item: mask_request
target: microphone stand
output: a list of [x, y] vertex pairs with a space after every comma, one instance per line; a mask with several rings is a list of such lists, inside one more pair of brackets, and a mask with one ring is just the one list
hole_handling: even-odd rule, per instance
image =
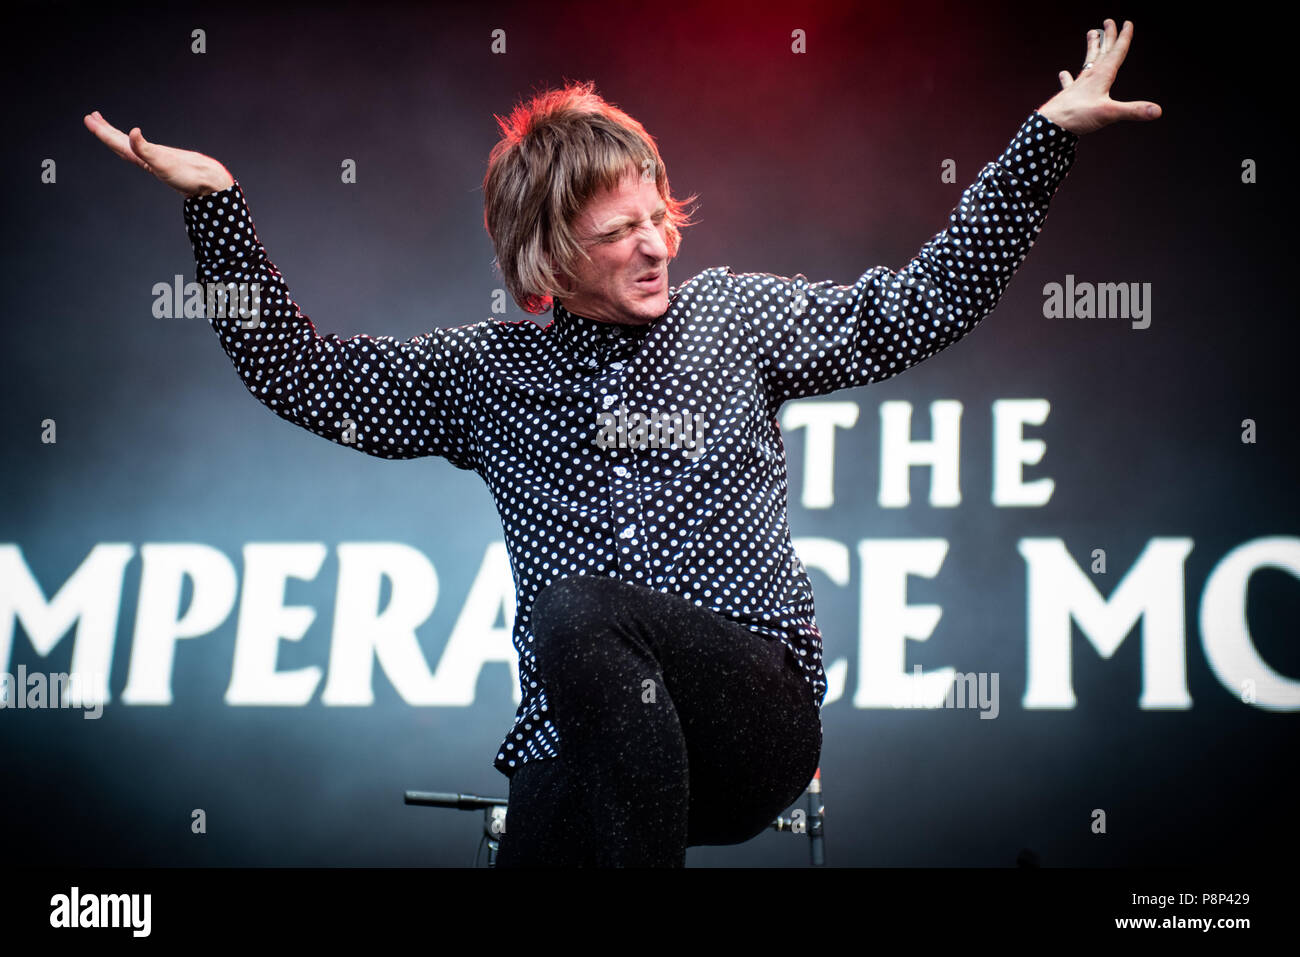
[[795, 834], [806, 833], [809, 839], [810, 863], [814, 866], [825, 866], [824, 839], [824, 806], [821, 799], [822, 789], [819, 767], [806, 791], [807, 799], [807, 812], [793, 812], [790, 818], [778, 817], [771, 826], [773, 830]]
[[446, 792], [430, 792], [407, 790], [404, 795], [404, 804], [411, 805], [442, 807], [463, 810], [484, 810], [484, 828], [488, 850], [488, 867], [494, 867], [501, 836], [505, 831], [507, 798], [488, 798], [470, 794]]
[[[494, 867], [501, 836], [506, 832], [507, 798], [492, 798], [456, 792], [432, 792], [408, 790], [404, 794], [404, 804], [411, 805], [441, 807], [462, 810], [482, 810], [484, 814], [484, 831], [488, 848], [488, 867]], [[774, 831], [808, 835], [809, 840], [810, 862], [813, 866], [825, 866], [824, 841], [824, 806], [821, 799], [822, 789], [819, 767], [806, 790], [807, 811], [795, 810], [790, 818], [778, 817], [770, 826]]]

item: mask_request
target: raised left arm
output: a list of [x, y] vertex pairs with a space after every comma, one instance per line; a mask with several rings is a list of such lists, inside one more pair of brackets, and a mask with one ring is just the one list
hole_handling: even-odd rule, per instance
[[868, 270], [851, 286], [828, 281], [811, 283], [801, 274], [788, 278], [765, 273], [745, 273], [730, 278], [740, 293], [741, 313], [769, 399], [777, 403], [883, 381], [926, 359], [966, 336], [992, 311], [1043, 226], [1051, 198], [1073, 164], [1078, 137], [1034, 111], [996, 161], [986, 164], [951, 212], [947, 228], [930, 239], [907, 265], [896, 271], [882, 265]]

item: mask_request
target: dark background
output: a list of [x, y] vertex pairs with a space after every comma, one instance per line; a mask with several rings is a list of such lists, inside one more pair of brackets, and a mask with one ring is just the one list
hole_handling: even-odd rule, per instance
[[[712, 265], [851, 283], [874, 264], [900, 268], [941, 228], [961, 192], [1084, 57], [1084, 34], [1108, 15], [1137, 27], [1113, 97], [1160, 102], [1165, 116], [1085, 135], [1040, 238], [993, 315], [955, 347], [888, 382], [833, 396], [862, 407], [858, 426], [838, 434], [833, 510], [802, 509], [803, 430], [788, 434], [793, 534], [839, 540], [854, 556], [847, 588], [813, 570], [827, 661], [849, 659], [849, 687], [824, 710], [828, 862], [840, 865], [1013, 865], [1024, 848], [1048, 867], [1290, 861], [1297, 850], [1294, 792], [1282, 785], [1294, 758], [1295, 715], [1245, 704], [1213, 676], [1201, 645], [1197, 611], [1207, 574], [1230, 550], [1260, 536], [1297, 536], [1292, 215], [1290, 35], [1267, 18], [1195, 20], [1180, 6], [1077, 4], [543, 4], [87, 7], [31, 5], [5, 34], [4, 262], [8, 288], [0, 377], [0, 544], [14, 545], [50, 597], [99, 542], [131, 544], [106, 713], [88, 722], [76, 711], [0, 711], [5, 858], [34, 864], [469, 865], [479, 838], [478, 816], [402, 806], [403, 788], [507, 793], [491, 762], [515, 712], [508, 667], [487, 665], [470, 708], [412, 708], [376, 667], [372, 707], [271, 708], [226, 706], [236, 613], [207, 637], [178, 643], [170, 707], [123, 705], [143, 543], [203, 542], [237, 565], [246, 542], [324, 542], [330, 553], [315, 581], [291, 583], [285, 601], [318, 610], [305, 639], [281, 644], [280, 669], [327, 665], [339, 542], [400, 541], [424, 551], [439, 572], [440, 602], [419, 635], [433, 668], [500, 521], [479, 478], [437, 459], [391, 462], [359, 455], [283, 423], [246, 393], [205, 321], [153, 319], [152, 285], [195, 273], [178, 194], [112, 156], [81, 124], [95, 108], [119, 128], [217, 157], [240, 180], [269, 253], [318, 331], [401, 336], [491, 318], [492, 292], [503, 287], [482, 222], [481, 182], [499, 115], [541, 87], [585, 78], [657, 136], [676, 195], [700, 194], [698, 212], [669, 275], [674, 285]], [[1153, 537], [1193, 538], [1185, 568], [1188, 711], [1143, 711], [1140, 627], [1105, 661], [1075, 627], [1073, 710], [1025, 710], [1026, 568], [1016, 543], [1059, 536], [1084, 569], [1094, 546], [1108, 549], [1109, 591]], [[930, 641], [909, 643], [908, 665], [1001, 673], [1001, 714], [854, 709], [861, 539], [937, 537], [951, 544], [938, 578], [910, 580], [909, 600], [945, 608]], [[915, 436], [926, 437], [933, 399], [963, 402], [961, 507], [930, 508], [928, 469], [913, 469], [909, 508], [878, 507], [879, 402], [911, 401]], [[1057, 490], [1046, 507], [998, 509], [991, 504], [991, 403], [1000, 398], [1049, 398], [1045, 457], [1025, 478], [1053, 477]], [[1050, 321], [1041, 317], [1043, 286], [1073, 273], [1078, 281], [1152, 283], [1153, 325], [1140, 332], [1121, 320]], [[1254, 575], [1247, 607], [1255, 648], [1282, 675], [1300, 676], [1300, 582], [1280, 569]], [[742, 846], [690, 849], [691, 866], [804, 864], [804, 842], [768, 833]], [[0, 618], [1, 670], [68, 671], [74, 633], [42, 659], [12, 618]], [[190, 809], [207, 809], [208, 834], [190, 833]], [[358, 161], [357, 185], [338, 182], [343, 157]], [[1258, 184], [1240, 183], [1243, 157], [1258, 161]], [[790, 54], [794, 28], [807, 30], [808, 54]], [[189, 52], [193, 28], [207, 30], [207, 54]], [[39, 441], [44, 418], [58, 421], [58, 444]], [[1107, 810], [1107, 834], [1090, 832], [1092, 808]], [[507, 30], [508, 54], [489, 52], [495, 28]], [[1242, 419], [1258, 422], [1258, 443], [1240, 442]], [[944, 158], [957, 161], [957, 184], [939, 181]], [[57, 161], [57, 185], [40, 182], [44, 159]]]

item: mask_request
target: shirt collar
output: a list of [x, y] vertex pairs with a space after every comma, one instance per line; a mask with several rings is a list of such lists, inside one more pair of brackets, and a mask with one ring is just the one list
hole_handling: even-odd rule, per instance
[[553, 302], [553, 324], [558, 343], [564, 351], [591, 364], [608, 360], [628, 358], [638, 350], [645, 337], [664, 317], [658, 318], [647, 324], [635, 325], [602, 321], [575, 314], [567, 310], [558, 299]]

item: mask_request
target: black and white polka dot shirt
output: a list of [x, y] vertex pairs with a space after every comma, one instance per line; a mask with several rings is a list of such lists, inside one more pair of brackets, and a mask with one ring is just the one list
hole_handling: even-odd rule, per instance
[[851, 286], [713, 267], [670, 289], [668, 311], [648, 326], [630, 327], [580, 317], [555, 304], [552, 322], [487, 320], [399, 341], [391, 337], [320, 335], [298, 306], [256, 235], [240, 185], [183, 202], [200, 282], [260, 282], [260, 321], [208, 317], [248, 390], [276, 414], [316, 434], [368, 454], [393, 459], [435, 455], [482, 476], [499, 510], [518, 597], [512, 640], [519, 654], [522, 703], [493, 763], [507, 777], [521, 764], [557, 755], [562, 746], [531, 651], [530, 609], [540, 588], [559, 577], [602, 574], [679, 595], [791, 647], [819, 703], [827, 691], [811, 582], [791, 543], [787, 514], [787, 472], [777, 413], [784, 402], [886, 380], [959, 340], [993, 309], [1044, 223], [1050, 199], [1073, 163], [1078, 137], [1033, 112], [1001, 155], [965, 190], [947, 225], [902, 270], [872, 267]]

